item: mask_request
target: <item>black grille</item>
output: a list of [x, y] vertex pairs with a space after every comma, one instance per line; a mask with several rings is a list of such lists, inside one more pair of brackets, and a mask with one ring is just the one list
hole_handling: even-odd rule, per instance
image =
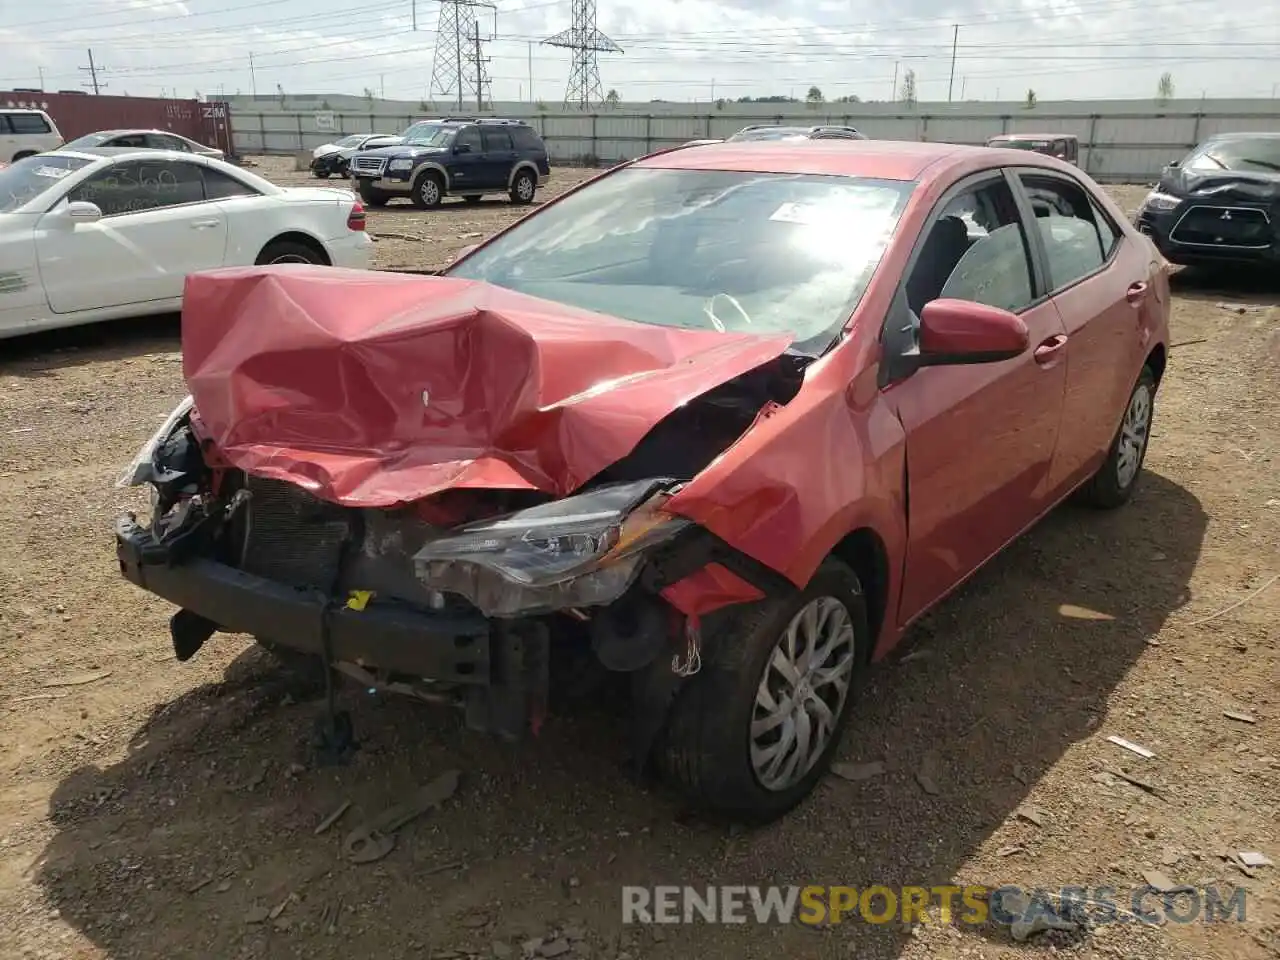
[[350, 533], [355, 514], [339, 506], [327, 503], [288, 483], [249, 477], [245, 485], [251, 495], [246, 507], [247, 527], [241, 565], [246, 572], [301, 588], [315, 588], [329, 593], [336, 583], [343, 546]]
[[1266, 212], [1261, 209], [1242, 207], [1194, 206], [1178, 221], [1169, 238], [1177, 243], [1227, 247], [1268, 247], [1272, 242], [1272, 228]]

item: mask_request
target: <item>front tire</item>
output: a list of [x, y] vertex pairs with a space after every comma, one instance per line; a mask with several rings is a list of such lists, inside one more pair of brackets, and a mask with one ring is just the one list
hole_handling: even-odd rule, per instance
[[1145, 459], [1153, 416], [1156, 380], [1153, 370], [1148, 366], [1144, 366], [1130, 395], [1121, 423], [1103, 464], [1081, 490], [1081, 500], [1092, 506], [1102, 509], [1114, 509], [1128, 502], [1137, 486]]
[[805, 589], [726, 611], [716, 621], [699, 674], [694, 675], [673, 704], [656, 758], [664, 777], [696, 806], [718, 814], [757, 823], [769, 822], [787, 813], [810, 793], [827, 769], [852, 706], [854, 685], [871, 643], [864, 595], [858, 578], [847, 566], [833, 559], [824, 562]]
[[526, 205], [532, 203], [536, 190], [536, 179], [530, 171], [526, 169], [518, 173], [512, 183], [510, 190], [510, 198], [512, 203]]
[[420, 209], [433, 209], [440, 206], [444, 195], [443, 185], [438, 175], [433, 172], [425, 172], [415, 183], [411, 195], [414, 206]]

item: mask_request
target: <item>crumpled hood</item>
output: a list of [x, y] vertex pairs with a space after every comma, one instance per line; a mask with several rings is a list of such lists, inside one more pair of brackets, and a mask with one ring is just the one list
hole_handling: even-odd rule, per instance
[[325, 500], [359, 507], [387, 507], [408, 503], [449, 488], [533, 489], [564, 496], [625, 455], [666, 415], [695, 397], [784, 353], [791, 337], [730, 334], [639, 324], [564, 306], [475, 281], [293, 265], [226, 269], [190, 275], [186, 282], [182, 320], [183, 368], [198, 414], [196, 429], [229, 463], [249, 473], [298, 484]]
[[1229, 170], [1204, 172], [1187, 170], [1175, 167], [1164, 171], [1158, 189], [1181, 197], [1214, 198], [1268, 202], [1280, 198], [1280, 172], [1242, 171]]

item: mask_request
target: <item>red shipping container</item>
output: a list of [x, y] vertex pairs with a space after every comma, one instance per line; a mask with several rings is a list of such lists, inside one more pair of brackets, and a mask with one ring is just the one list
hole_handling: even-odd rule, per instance
[[18, 91], [0, 91], [0, 107], [43, 109], [52, 117], [63, 137], [68, 141], [92, 132], [111, 129], [132, 128], [166, 130], [223, 150], [229, 157], [234, 155], [229, 106], [226, 102], [46, 92]]

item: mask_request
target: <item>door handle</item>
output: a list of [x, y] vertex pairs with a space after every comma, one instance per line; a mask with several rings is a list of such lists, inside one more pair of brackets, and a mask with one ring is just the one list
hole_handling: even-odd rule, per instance
[[220, 220], [216, 219], [205, 219], [191, 222], [192, 229], [204, 229], [218, 226], [220, 224]]
[[1058, 334], [1044, 341], [1036, 348], [1033, 355], [1036, 362], [1043, 365], [1052, 362], [1069, 340], [1066, 335]]
[[1145, 298], [1149, 287], [1149, 283], [1145, 281], [1137, 281], [1129, 286], [1125, 295], [1126, 301], [1130, 304], [1135, 306], [1140, 305]]

